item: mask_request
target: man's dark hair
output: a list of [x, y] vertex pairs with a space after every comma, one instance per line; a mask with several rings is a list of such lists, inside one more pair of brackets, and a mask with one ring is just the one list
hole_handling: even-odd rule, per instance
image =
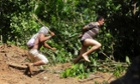
[[100, 21], [101, 20], [105, 18], [102, 16], [98, 16], [96, 20], [96, 21]]

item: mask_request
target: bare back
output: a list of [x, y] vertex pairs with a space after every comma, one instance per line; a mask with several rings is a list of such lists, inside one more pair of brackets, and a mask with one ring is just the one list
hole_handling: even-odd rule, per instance
[[41, 41], [42, 38], [43, 40], [44, 36], [41, 32], [36, 39], [35, 38], [35, 42], [34, 45], [32, 49], [36, 49], [39, 50], [43, 45], [45, 41]]

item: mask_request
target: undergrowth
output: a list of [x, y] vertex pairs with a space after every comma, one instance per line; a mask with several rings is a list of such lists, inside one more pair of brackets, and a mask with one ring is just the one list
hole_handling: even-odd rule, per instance
[[[102, 72], [107, 73], [113, 73], [113, 77], [114, 76], [117, 78], [123, 75], [127, 69], [128, 65], [129, 65], [128, 61], [128, 57], [127, 60], [127, 62], [123, 63], [125, 62], [117, 62], [113, 60], [111, 60], [107, 58], [105, 59], [107, 60], [92, 59], [90, 63], [88, 63], [84, 61], [82, 61], [77, 64], [73, 64], [71, 68], [68, 68], [64, 70], [61, 74], [61, 77], [64, 78], [71, 77], [75, 77], [80, 79], [84, 79], [89, 77], [90, 73]], [[103, 81], [105, 82], [102, 84], [108, 84], [107, 81]], [[98, 84], [97, 82], [94, 84]]]

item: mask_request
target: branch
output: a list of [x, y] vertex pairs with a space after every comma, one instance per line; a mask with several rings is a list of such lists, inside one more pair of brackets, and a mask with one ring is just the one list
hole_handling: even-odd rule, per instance
[[[45, 26], [45, 24], [43, 24], [43, 23], [40, 19], [36, 18], [38, 17], [34, 14], [31, 15], [42, 25]], [[47, 27], [45, 28], [47, 28], [49, 32], [51, 32], [49, 28]]]

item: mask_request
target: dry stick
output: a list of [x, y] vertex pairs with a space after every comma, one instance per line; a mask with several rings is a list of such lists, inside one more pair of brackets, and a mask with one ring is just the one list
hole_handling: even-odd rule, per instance
[[109, 59], [112, 60], [111, 58], [107, 56], [104, 52], [100, 52]]
[[[41, 22], [40, 18], [39, 20], [35, 14], [32, 15], [41, 25], [46, 26]], [[45, 28], [47, 28], [49, 32], [51, 32], [49, 28], [47, 27]]]
[[8, 63], [8, 65], [15, 68], [26, 69], [27, 67], [27, 66], [14, 63]]
[[109, 81], [114, 75], [113, 74], [108, 78], [107, 82], [109, 82]]
[[96, 78], [105, 78], [101, 76], [95, 76], [93, 77], [81, 80], [78, 81], [80, 82], [84, 82], [88, 81], [93, 80]]
[[1, 34], [0, 36], [1, 44], [3, 44], [3, 39]]

